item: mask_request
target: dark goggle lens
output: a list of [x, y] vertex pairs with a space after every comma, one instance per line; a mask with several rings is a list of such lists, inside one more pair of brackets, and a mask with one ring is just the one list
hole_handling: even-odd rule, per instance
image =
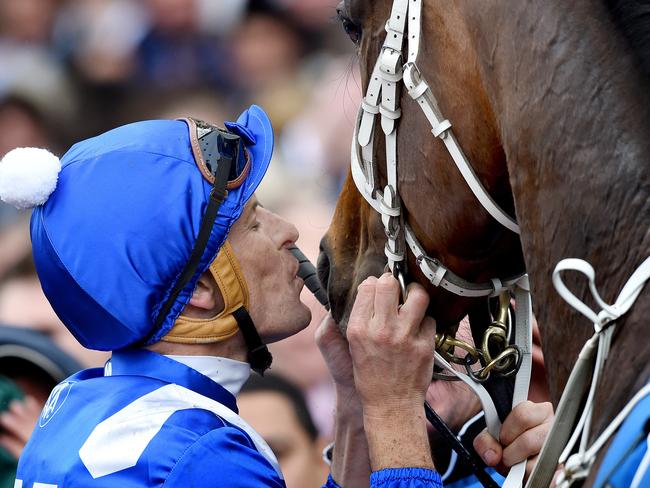
[[199, 138], [200, 146], [206, 166], [212, 175], [215, 176], [220, 161], [224, 158], [231, 160], [230, 170], [228, 180], [231, 181], [237, 180], [244, 170], [246, 166], [247, 160], [245, 148], [240, 136], [219, 128], [213, 128], [210, 132]]

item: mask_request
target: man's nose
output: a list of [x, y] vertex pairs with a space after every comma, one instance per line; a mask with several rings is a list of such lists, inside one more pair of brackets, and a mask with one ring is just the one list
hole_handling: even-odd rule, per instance
[[295, 225], [285, 221], [285, 223], [287, 226], [287, 234], [288, 238], [291, 242], [292, 243], [296, 243], [299, 237], [299, 232]]
[[277, 227], [279, 230], [279, 235], [283, 246], [289, 246], [294, 245], [297, 241], [299, 237], [299, 232], [295, 225], [276, 215], [275, 214]]

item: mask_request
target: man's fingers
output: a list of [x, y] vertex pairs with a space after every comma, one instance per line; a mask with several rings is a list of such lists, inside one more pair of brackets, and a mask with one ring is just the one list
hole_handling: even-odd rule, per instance
[[0, 434], [0, 446], [4, 448], [11, 456], [18, 460], [21, 454], [24, 447], [25, 443], [19, 440], [12, 436], [4, 434]]
[[26, 395], [24, 399], [24, 404], [27, 411], [30, 412], [38, 411], [38, 412], [40, 416], [41, 406], [37, 400], [36, 399], [36, 398], [30, 395]]
[[[430, 317], [426, 316], [422, 321], [420, 327], [420, 333], [426, 337], [430, 337], [433, 345], [435, 345], [436, 323], [434, 319]], [[432, 353], [433, 355], [433, 348]]]
[[392, 317], [396, 315], [400, 299], [400, 286], [398, 281], [389, 273], [384, 273], [376, 282], [374, 301], [374, 314], [377, 319], [377, 325], [384, 324]]
[[498, 465], [502, 458], [502, 448], [498, 441], [491, 436], [486, 429], [485, 429], [474, 438], [473, 445], [475, 450], [483, 460], [487, 466], [494, 467]]
[[374, 313], [375, 291], [378, 279], [375, 277], [368, 277], [357, 287], [357, 293], [348, 322], [348, 331], [358, 326], [365, 326], [372, 317]]
[[20, 423], [20, 417], [10, 408], [0, 414], [0, 428], [4, 429], [4, 430], [13, 434], [17, 428]]
[[408, 293], [407, 299], [400, 309], [400, 315], [407, 317], [411, 320], [413, 324], [420, 325], [425, 315], [429, 302], [429, 296], [423, 287], [416, 283], [412, 283], [407, 287]]
[[548, 433], [550, 427], [550, 423], [544, 423], [531, 429], [525, 431], [512, 442], [503, 449], [503, 462], [505, 466], [510, 467], [530, 457], [536, 456], [540, 451]]
[[526, 482], [528, 478], [532, 472], [538, 460], [539, 455], [537, 455], [527, 460], [525, 474], [524, 482], [525, 480]]
[[315, 340], [318, 347], [322, 351], [328, 347], [329, 345], [338, 341], [343, 341], [344, 339], [336, 323], [332, 318], [330, 313], [327, 313], [316, 330], [315, 333]]
[[504, 446], [508, 446], [524, 432], [552, 419], [553, 415], [552, 405], [548, 402], [542, 403], [534, 403], [529, 401], [525, 401], [517, 405], [507, 417], [503, 424], [500, 434], [500, 438], [501, 442]]
[[24, 400], [16, 400], [12, 401], [7, 410], [0, 414], [0, 428], [4, 429], [11, 437], [26, 443], [30, 436], [40, 412], [40, 410], [34, 400], [30, 402], [28, 397]]

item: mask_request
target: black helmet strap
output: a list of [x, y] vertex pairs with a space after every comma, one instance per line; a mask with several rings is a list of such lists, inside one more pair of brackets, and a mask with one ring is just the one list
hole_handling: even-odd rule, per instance
[[252, 320], [249, 314], [245, 308], [241, 307], [232, 314], [237, 322], [244, 338], [248, 351], [247, 359], [252, 369], [262, 376], [272, 363], [272, 356], [266, 345], [262, 341]]
[[[158, 313], [152, 332], [153, 335], [158, 331], [169, 313], [178, 296], [195, 274], [208, 242], [221, 205], [227, 196], [226, 188], [231, 167], [238, 156], [240, 141], [239, 137], [234, 134], [230, 134], [228, 141], [234, 145], [234, 157], [219, 157], [217, 167], [213, 169], [215, 177], [207, 207], [201, 221], [200, 229], [189, 259], [182, 271], [167, 299]], [[206, 151], [216, 151], [220, 137], [223, 137], [223, 133], [215, 131]]]

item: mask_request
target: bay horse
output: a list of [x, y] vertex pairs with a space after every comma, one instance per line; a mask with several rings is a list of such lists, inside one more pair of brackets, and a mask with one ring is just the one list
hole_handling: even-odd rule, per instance
[[[601, 296], [610, 303], [650, 250], [650, 13], [647, 2], [624, 0], [497, 0], [488, 2], [423, 0], [419, 66], [482, 185], [501, 208], [516, 217], [522, 233], [518, 236], [499, 224], [480, 205], [461, 176], [440, 139], [432, 136], [424, 115], [406, 93], [400, 93], [401, 117], [397, 123], [398, 185], [405, 218], [427, 253], [467, 280], [476, 281], [528, 272], [535, 313], [540, 326], [552, 400], [556, 406], [580, 348], [593, 332], [588, 322], [557, 295], [550, 280], [555, 265], [565, 257], [583, 258], [595, 268]], [[331, 225], [322, 242], [318, 271], [328, 293], [333, 316], [345, 329], [357, 285], [369, 275], [378, 275], [384, 270], [386, 236], [379, 215], [364, 201], [349, 174], [340, 196]], [[600, 379], [592, 425], [593, 436], [597, 436], [650, 377], [650, 343], [645, 335], [650, 309], [649, 291], [647, 287], [628, 314], [619, 320], [606, 368]], [[392, 0], [347, 0], [339, 6], [340, 17], [353, 42], [357, 43], [365, 93], [382, 45]], [[434, 286], [422, 275], [412, 254], [406, 252], [408, 279], [424, 284], [432, 298], [429, 312], [437, 321], [439, 330], [449, 329], [479, 305], [474, 299], [453, 295]], [[383, 138], [374, 139], [380, 187], [387, 181]], [[565, 281], [579, 298], [589, 303], [586, 281], [570, 274]]]

